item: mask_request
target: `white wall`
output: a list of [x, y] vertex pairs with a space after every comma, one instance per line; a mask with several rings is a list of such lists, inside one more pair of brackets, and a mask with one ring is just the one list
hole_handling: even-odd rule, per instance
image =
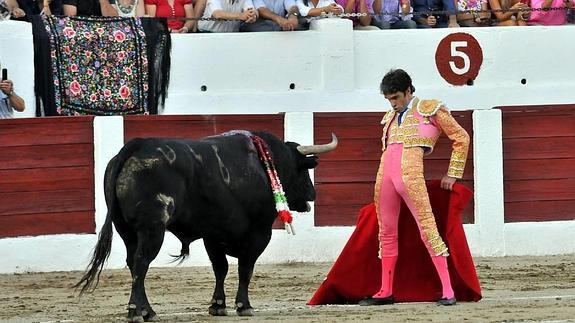
[[[490, 108], [496, 105], [574, 103], [575, 67], [572, 63], [575, 48], [575, 26], [550, 27], [470, 28], [456, 30], [472, 34], [482, 46], [484, 57], [482, 68], [473, 86], [451, 86], [440, 77], [435, 66], [434, 54], [439, 41], [453, 31], [446, 29], [428, 30], [374, 31], [341, 30], [343, 21], [333, 19], [321, 22], [316, 30], [291, 33], [212, 35], [187, 35], [173, 38], [173, 64], [178, 66], [178, 79], [186, 80], [179, 85], [172, 84], [166, 112], [171, 114], [204, 113], [235, 113], [240, 110], [258, 113], [281, 111], [380, 111], [386, 106], [378, 92], [378, 86], [384, 73], [393, 67], [402, 67], [412, 75], [419, 97], [441, 97], [453, 109]], [[289, 90], [289, 83], [296, 83], [296, 90]], [[205, 84], [209, 90], [201, 92], [200, 87]], [[527, 85], [520, 84], [521, 79], [527, 79]], [[200, 64], [196, 62], [215, 62], [212, 64]]]
[[[313, 24], [311, 31], [283, 33], [173, 35], [172, 74], [165, 114], [286, 113], [285, 138], [305, 144], [313, 143], [313, 111], [383, 111], [389, 107], [377, 92], [382, 75], [392, 67], [405, 68], [413, 77], [418, 96], [440, 98], [452, 109], [477, 109], [474, 114], [475, 224], [464, 225], [472, 252], [475, 256], [534, 255], [575, 253], [575, 241], [571, 237], [575, 221], [562, 221], [543, 223], [504, 223], [501, 113], [497, 110], [490, 110], [493, 106], [504, 105], [575, 103], [575, 66], [572, 62], [575, 49], [575, 26], [547, 27], [469, 28], [456, 31], [470, 33], [479, 41], [485, 57], [474, 86], [450, 86], [436, 71], [434, 56], [437, 43], [453, 30], [353, 31], [349, 20], [327, 19]], [[96, 235], [52, 235], [52, 236], [0, 239], [0, 272], [42, 271], [83, 269], [96, 240]], [[334, 261], [354, 227], [314, 227], [312, 212], [295, 217], [297, 236], [289, 236], [283, 231], [275, 231], [271, 243], [260, 259], [261, 263], [293, 261]], [[33, 116], [33, 61], [31, 28], [27, 23], [1, 22], [0, 27], [0, 62], [8, 68], [18, 91], [28, 101], [28, 110], [17, 117]], [[95, 123], [96, 225], [99, 230], [106, 213], [102, 185], [104, 169], [108, 161], [122, 145], [123, 124], [121, 117], [97, 117]], [[179, 241], [169, 234], [153, 266], [167, 266], [171, 254], [180, 253]], [[120, 239], [116, 236], [108, 268], [124, 267], [125, 250]], [[200, 241], [191, 245], [191, 258], [183, 265], [208, 265], [209, 261]], [[206, 93], [199, 90], [202, 85], [208, 86]], [[519, 83], [524, 77], [527, 81], [526, 86]], [[291, 83], [295, 84], [295, 90], [288, 89]]]

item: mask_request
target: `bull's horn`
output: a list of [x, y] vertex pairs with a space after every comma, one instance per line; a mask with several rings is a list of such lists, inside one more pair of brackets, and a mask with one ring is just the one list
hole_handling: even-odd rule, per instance
[[298, 152], [303, 155], [318, 155], [329, 152], [333, 150], [337, 147], [338, 143], [338, 139], [334, 133], [332, 133], [332, 140], [330, 143], [321, 145], [299, 146], [297, 148]]

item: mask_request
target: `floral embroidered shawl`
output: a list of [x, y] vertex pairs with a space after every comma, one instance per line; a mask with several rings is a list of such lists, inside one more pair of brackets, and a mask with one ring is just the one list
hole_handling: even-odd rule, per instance
[[139, 114], [158, 114], [158, 103], [164, 105], [169, 77], [171, 40], [165, 20], [115, 17], [79, 17], [36, 16], [33, 21], [35, 60], [35, 89], [37, 97], [41, 99], [42, 105], [37, 104], [37, 116], [72, 115], [116, 115]]

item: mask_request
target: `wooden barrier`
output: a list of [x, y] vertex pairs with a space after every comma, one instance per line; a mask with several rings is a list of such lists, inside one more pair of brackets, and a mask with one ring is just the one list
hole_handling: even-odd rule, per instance
[[0, 120], [0, 238], [21, 236], [66, 233], [95, 233], [94, 178], [93, 117], [59, 117], [52, 118], [10, 119]]

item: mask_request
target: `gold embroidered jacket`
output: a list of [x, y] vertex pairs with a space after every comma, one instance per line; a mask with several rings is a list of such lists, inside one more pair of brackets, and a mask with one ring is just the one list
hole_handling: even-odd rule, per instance
[[442, 131], [453, 141], [451, 158], [447, 175], [456, 178], [462, 178], [466, 162], [470, 139], [468, 134], [457, 122], [451, 115], [445, 106], [439, 100], [421, 100], [414, 98], [411, 105], [406, 112], [401, 125], [398, 125], [396, 115], [398, 114], [393, 110], [388, 111], [384, 116], [381, 122], [383, 124], [382, 147], [382, 151], [386, 150], [387, 144], [392, 143], [403, 143], [404, 148], [417, 147], [422, 147], [426, 156], [433, 151], [433, 149]]

